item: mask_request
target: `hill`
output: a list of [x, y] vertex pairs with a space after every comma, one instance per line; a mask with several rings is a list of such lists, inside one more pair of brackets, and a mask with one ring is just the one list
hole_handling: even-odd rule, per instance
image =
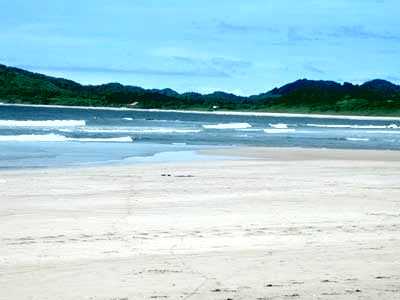
[[188, 93], [180, 94], [171, 89], [146, 89], [139, 87], [122, 85], [118, 83], [111, 83], [100, 85], [83, 85], [67, 79], [53, 77], [27, 71], [22, 69], [0, 65], [0, 98], [2, 102], [13, 103], [96, 106], [114, 106], [121, 107], [134, 105], [139, 108], [187, 109], [210, 110], [214, 109], [227, 110], [241, 110], [287, 112], [318, 113], [360, 114], [369, 115], [400, 115], [400, 86], [387, 81], [378, 79], [366, 82], [360, 85], [345, 83], [341, 84], [333, 81], [319, 81], [302, 79], [261, 94], [245, 97], [219, 91], [210, 94]]

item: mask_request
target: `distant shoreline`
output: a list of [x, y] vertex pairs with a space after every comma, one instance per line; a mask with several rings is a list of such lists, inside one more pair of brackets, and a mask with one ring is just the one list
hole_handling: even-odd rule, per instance
[[193, 114], [203, 114], [222, 115], [245, 116], [259, 116], [282, 117], [299, 117], [321, 119], [337, 119], [360, 120], [393, 120], [400, 121], [400, 117], [390, 116], [377, 116], [355, 115], [315, 114], [293, 113], [262, 112], [240, 111], [212, 111], [190, 110], [159, 109], [144, 109], [140, 108], [118, 107], [75, 106], [59, 105], [28, 104], [17, 104], [0, 102], [0, 106], [34, 107], [53, 108], [60, 108], [83, 109], [102, 110], [125, 111], [152, 112], [169, 112]]
[[184, 92], [180, 93], [170, 88], [158, 89], [148, 89], [138, 86], [124, 85], [118, 82], [95, 85], [86, 85], [67, 79], [54, 77], [0, 64], [0, 102], [26, 104], [96, 107], [110, 106], [116, 108], [151, 109], [155, 111], [165, 111], [196, 113], [206, 113], [238, 115], [300, 117], [311, 116], [318, 118], [327, 118], [371, 120], [375, 119], [386, 120], [400, 119], [400, 85], [381, 79], [372, 79], [361, 84], [343, 83], [326, 80], [319, 80], [299, 79], [268, 91], [253, 95], [242, 96], [222, 91], [216, 91], [206, 94], [195, 92]]

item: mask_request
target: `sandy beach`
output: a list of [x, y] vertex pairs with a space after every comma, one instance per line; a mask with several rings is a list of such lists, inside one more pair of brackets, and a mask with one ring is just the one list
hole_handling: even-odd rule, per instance
[[400, 153], [391, 151], [244, 148], [203, 151], [207, 154], [237, 156], [237, 159], [79, 168], [0, 171], [0, 299], [100, 299], [104, 300], [167, 299], [400, 299]]

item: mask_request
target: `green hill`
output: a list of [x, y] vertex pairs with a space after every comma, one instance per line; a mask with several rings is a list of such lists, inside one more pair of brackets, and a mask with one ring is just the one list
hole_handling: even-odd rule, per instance
[[210, 94], [188, 93], [180, 94], [171, 89], [145, 89], [134, 86], [125, 86], [118, 83], [111, 83], [100, 85], [82, 85], [70, 80], [43, 75], [16, 68], [0, 65], [0, 98], [2, 102], [13, 103], [89, 106], [129, 106], [135, 103], [135, 107], [142, 108], [218, 110], [241, 110], [283, 112], [356, 114], [371, 115], [400, 115], [400, 86], [387, 81], [378, 79], [367, 82], [361, 85], [356, 85], [349, 83], [340, 84], [332, 81], [318, 81], [302, 79], [264, 93], [247, 97], [243, 97], [219, 91]]

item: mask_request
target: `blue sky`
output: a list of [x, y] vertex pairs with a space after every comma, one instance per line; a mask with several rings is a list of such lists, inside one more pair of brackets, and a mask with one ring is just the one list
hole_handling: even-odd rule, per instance
[[300, 78], [358, 82], [380, 77], [400, 84], [400, 1], [396, 0], [239, 0], [116, 0], [12, 1], [0, 0], [0, 63], [11, 65], [91, 84], [115, 82], [152, 88], [172, 88], [178, 91], [196, 91], [204, 93], [221, 90], [244, 95], [259, 93]]

